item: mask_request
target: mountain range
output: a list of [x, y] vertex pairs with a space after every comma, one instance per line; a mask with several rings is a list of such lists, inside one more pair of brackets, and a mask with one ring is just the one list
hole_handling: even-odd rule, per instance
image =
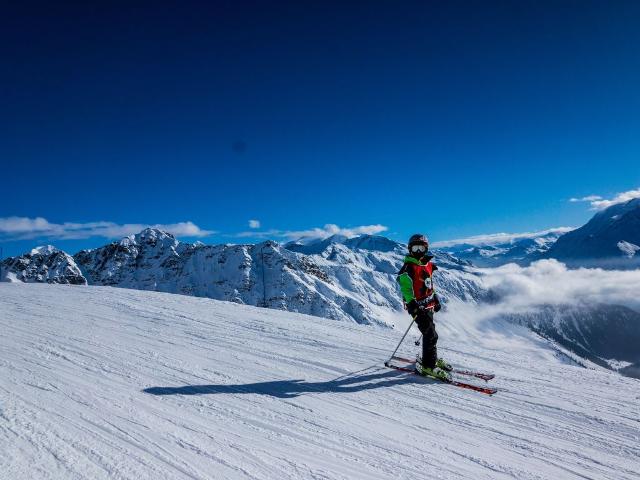
[[[393, 324], [393, 312], [403, 309], [395, 278], [402, 263], [405, 247], [384, 237], [366, 235], [354, 238], [334, 237], [308, 244], [290, 243], [284, 245], [271, 241], [250, 245], [209, 245], [181, 242], [167, 232], [151, 228], [96, 249], [83, 250], [72, 256], [52, 247], [41, 247], [21, 256], [2, 261], [4, 279], [27, 282], [112, 286], [190, 295], [297, 312], [339, 320], [352, 320], [362, 324]], [[443, 268], [438, 282], [444, 304], [453, 296], [465, 301], [479, 296], [478, 276], [468, 264], [445, 253], [436, 253], [436, 260]]]
[[571, 229], [559, 228], [537, 233], [512, 237], [506, 234], [493, 237], [484, 241], [467, 240], [448, 245], [442, 249], [459, 259], [468, 261], [476, 266], [486, 268], [499, 266], [509, 263], [515, 263], [522, 266], [530, 264], [534, 260], [542, 258], [545, 254], [558, 239]]
[[[186, 243], [161, 230], [150, 228], [99, 248], [84, 250], [72, 255], [50, 246], [36, 248], [26, 254], [2, 260], [2, 280], [19, 282], [109, 286], [189, 295], [295, 312], [362, 324], [393, 325], [404, 308], [395, 279], [406, 250], [404, 245], [380, 236], [366, 235], [350, 238], [335, 236], [307, 243], [291, 242], [284, 244], [268, 241], [252, 245]], [[490, 259], [498, 265], [508, 260], [523, 264], [545, 257], [555, 257], [577, 266], [581, 262], [631, 267], [637, 263], [640, 199], [599, 211], [585, 226], [567, 233], [552, 230], [537, 238], [523, 238], [504, 245], [463, 246], [434, 252], [434, 262], [440, 266], [437, 276], [438, 292], [445, 306], [452, 300], [473, 304], [496, 301], [494, 293], [483, 284], [483, 270], [477, 268], [479, 258]], [[511, 322], [524, 325], [558, 345], [595, 364], [615, 369], [634, 376], [640, 376], [640, 359], [635, 353], [636, 339], [640, 342], [640, 313], [619, 305], [542, 306], [528, 315], [511, 315]], [[597, 262], [594, 256], [600, 252], [605, 256]]]
[[613, 205], [595, 214], [593, 218], [585, 225], [562, 236], [544, 253], [543, 258], [555, 258], [571, 266], [615, 268], [640, 268], [640, 254], [636, 254], [640, 249], [640, 197], [627, 202]]
[[460, 259], [466, 260], [479, 267], [495, 267], [510, 263], [527, 265], [534, 261], [546, 258], [554, 258], [572, 267], [596, 267], [612, 269], [634, 269], [640, 266], [640, 220], [640, 197], [623, 203], [613, 205], [597, 213], [584, 225], [578, 229], [558, 228], [532, 234], [509, 235], [505, 234], [493, 235], [485, 238], [479, 237], [467, 241], [449, 242], [441, 249]]

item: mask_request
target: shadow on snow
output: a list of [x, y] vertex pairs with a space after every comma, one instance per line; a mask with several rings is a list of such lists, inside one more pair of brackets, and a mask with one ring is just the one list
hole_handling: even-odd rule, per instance
[[394, 386], [403, 384], [422, 383], [428, 383], [439, 384], [439, 382], [410, 374], [384, 369], [383, 373], [351, 374], [331, 380], [322, 382], [308, 382], [301, 379], [280, 380], [243, 384], [226, 384], [192, 385], [177, 387], [150, 387], [141, 391], [157, 396], [172, 395], [198, 395], [221, 394], [258, 394], [267, 395], [279, 398], [293, 398], [308, 393], [350, 393]]

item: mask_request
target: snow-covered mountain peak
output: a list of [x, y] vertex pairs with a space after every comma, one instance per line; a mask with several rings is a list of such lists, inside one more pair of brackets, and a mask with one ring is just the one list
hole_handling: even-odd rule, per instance
[[292, 251], [309, 255], [320, 254], [329, 250], [333, 245], [342, 244], [347, 240], [347, 237], [337, 234], [321, 239], [316, 239], [309, 241], [305, 241], [299, 240], [290, 242], [285, 244], [285, 248]]
[[[122, 238], [117, 244], [111, 244], [121, 247], [116, 251], [126, 252], [136, 257], [143, 255], [151, 255], [157, 258], [164, 255], [179, 255], [179, 252], [187, 248], [196, 248], [196, 245], [184, 244], [179, 241], [171, 234], [165, 231], [155, 228], [146, 228], [139, 233]], [[84, 252], [89, 252], [92, 250], [88, 250]]]
[[145, 244], [150, 245], [155, 245], [159, 243], [164, 247], [168, 247], [175, 246], [179, 243], [171, 233], [155, 228], [146, 228], [137, 234], [131, 235], [122, 239], [120, 243], [126, 246], [131, 245], [141, 245]]
[[353, 237], [348, 237], [336, 234], [329, 237], [308, 242], [295, 241], [285, 244], [285, 248], [289, 250], [310, 255], [317, 254], [323, 254], [328, 255], [338, 245], [344, 246], [350, 250], [363, 250], [383, 252], [404, 251], [405, 247], [401, 244], [385, 237], [374, 235], [361, 235]]
[[359, 236], [350, 238], [344, 241], [343, 243], [350, 248], [384, 252], [391, 252], [397, 250], [404, 250], [406, 248], [401, 244], [385, 237], [374, 235], [361, 235]]
[[36, 283], [51, 283], [85, 285], [87, 282], [73, 257], [50, 245], [33, 248], [30, 252], [20, 256], [7, 258], [0, 263], [2, 267], [2, 275], [0, 281]]
[[334, 234], [324, 239], [318, 241], [326, 241], [329, 243], [344, 243], [350, 238], [346, 236], [341, 234]]
[[636, 209], [640, 209], [640, 198], [635, 198], [623, 203], [615, 204], [597, 213], [593, 218], [594, 219], [610, 221], [617, 221], [621, 219], [624, 215]]
[[34, 248], [30, 251], [30, 255], [48, 255], [52, 254], [56, 252], [60, 252], [60, 250], [55, 247], [51, 245], [48, 245], [44, 246], [39, 246]]
[[264, 249], [279, 250], [281, 246], [279, 243], [273, 240], [265, 240], [265, 241], [255, 244], [254, 247], [258, 249]]
[[637, 268], [640, 264], [634, 247], [640, 245], [640, 197], [623, 203], [613, 205], [594, 215], [589, 222], [577, 229], [562, 236], [544, 255], [549, 258], [555, 258], [572, 266], [599, 266], [607, 268]]
[[156, 228], [148, 227], [150, 228], [146, 228], [136, 235], [138, 238], [147, 240], [151, 239], [158, 240], [168, 239], [175, 240], [175, 237], [170, 233], [160, 229]]
[[[130, 247], [135, 245], [136, 243], [135, 239], [135, 235], [131, 235], [124, 237], [117, 243], [121, 246], [126, 247]], [[90, 251], [93, 249], [88, 249], [84, 251]]]

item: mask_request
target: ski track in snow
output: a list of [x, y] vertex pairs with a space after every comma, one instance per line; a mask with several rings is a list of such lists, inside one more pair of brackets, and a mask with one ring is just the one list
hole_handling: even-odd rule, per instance
[[[640, 381], [609, 372], [583, 369], [559, 357], [555, 350], [523, 328], [502, 324], [464, 324], [451, 313], [438, 322], [441, 354], [455, 364], [497, 374], [492, 382], [500, 391], [491, 397], [381, 367], [405, 329], [392, 330], [185, 296], [102, 287], [0, 284], [0, 478], [5, 479], [377, 479], [638, 479], [640, 470]], [[415, 334], [400, 352], [413, 356]]]

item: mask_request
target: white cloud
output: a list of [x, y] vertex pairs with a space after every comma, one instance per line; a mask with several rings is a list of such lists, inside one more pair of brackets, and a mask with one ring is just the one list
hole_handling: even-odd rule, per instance
[[444, 248], [462, 244], [469, 244], [479, 246], [486, 246], [507, 243], [511, 243], [517, 240], [540, 237], [551, 234], [562, 234], [575, 229], [575, 227], [558, 227], [536, 232], [512, 233], [499, 233], [478, 235], [465, 238], [434, 242], [431, 247], [438, 248]]
[[590, 195], [580, 198], [576, 198], [574, 197], [569, 199], [570, 202], [591, 202], [599, 200], [603, 199], [601, 198], [603, 197], [596, 195]]
[[18, 234], [26, 232], [36, 232], [49, 230], [54, 227], [45, 219], [41, 217], [32, 218], [24, 217], [17, 217], [8, 217], [0, 218], [0, 234]]
[[318, 227], [305, 230], [278, 230], [274, 229], [260, 232], [253, 231], [241, 232], [236, 236], [241, 237], [280, 238], [290, 240], [307, 240], [322, 239], [334, 235], [342, 235], [348, 237], [352, 237], [364, 234], [374, 235], [388, 230], [387, 226], [376, 224], [344, 228], [334, 224], [326, 224], [323, 228]]
[[604, 199], [603, 197], [596, 195], [591, 195], [580, 198], [572, 198], [568, 200], [571, 202], [589, 202], [592, 210], [603, 210], [615, 204], [624, 203], [636, 198], [640, 198], [640, 187], [639, 189], [631, 190], [617, 194], [611, 199]]
[[502, 309], [515, 312], [542, 305], [582, 305], [617, 304], [636, 309], [640, 309], [640, 298], [637, 293], [640, 289], [640, 270], [623, 271], [596, 269], [568, 269], [563, 263], [551, 259], [534, 262], [529, 267], [522, 267], [512, 264], [492, 269], [483, 269], [483, 283], [496, 294]]
[[92, 237], [117, 238], [137, 233], [148, 227], [157, 228], [169, 232], [176, 236], [195, 237], [203, 237], [211, 235], [216, 232], [202, 229], [191, 221], [169, 224], [120, 224], [104, 221], [80, 223], [66, 222], [60, 224], [52, 223], [41, 217], [32, 218], [24, 217], [0, 217], [0, 237], [7, 239], [24, 239], [45, 238], [66, 240], [67, 239], [84, 239]]
[[322, 228], [315, 228], [307, 230], [295, 231], [287, 232], [287, 236], [292, 239], [320, 239], [335, 235], [342, 235], [348, 237], [352, 237], [365, 234], [372, 235], [380, 233], [388, 230], [388, 227], [379, 224], [360, 226], [348, 228], [342, 228], [334, 224], [327, 224]]
[[259, 220], [252, 219], [248, 221], [249, 227], [249, 228], [254, 229], [259, 229], [261, 226], [261, 224]]

